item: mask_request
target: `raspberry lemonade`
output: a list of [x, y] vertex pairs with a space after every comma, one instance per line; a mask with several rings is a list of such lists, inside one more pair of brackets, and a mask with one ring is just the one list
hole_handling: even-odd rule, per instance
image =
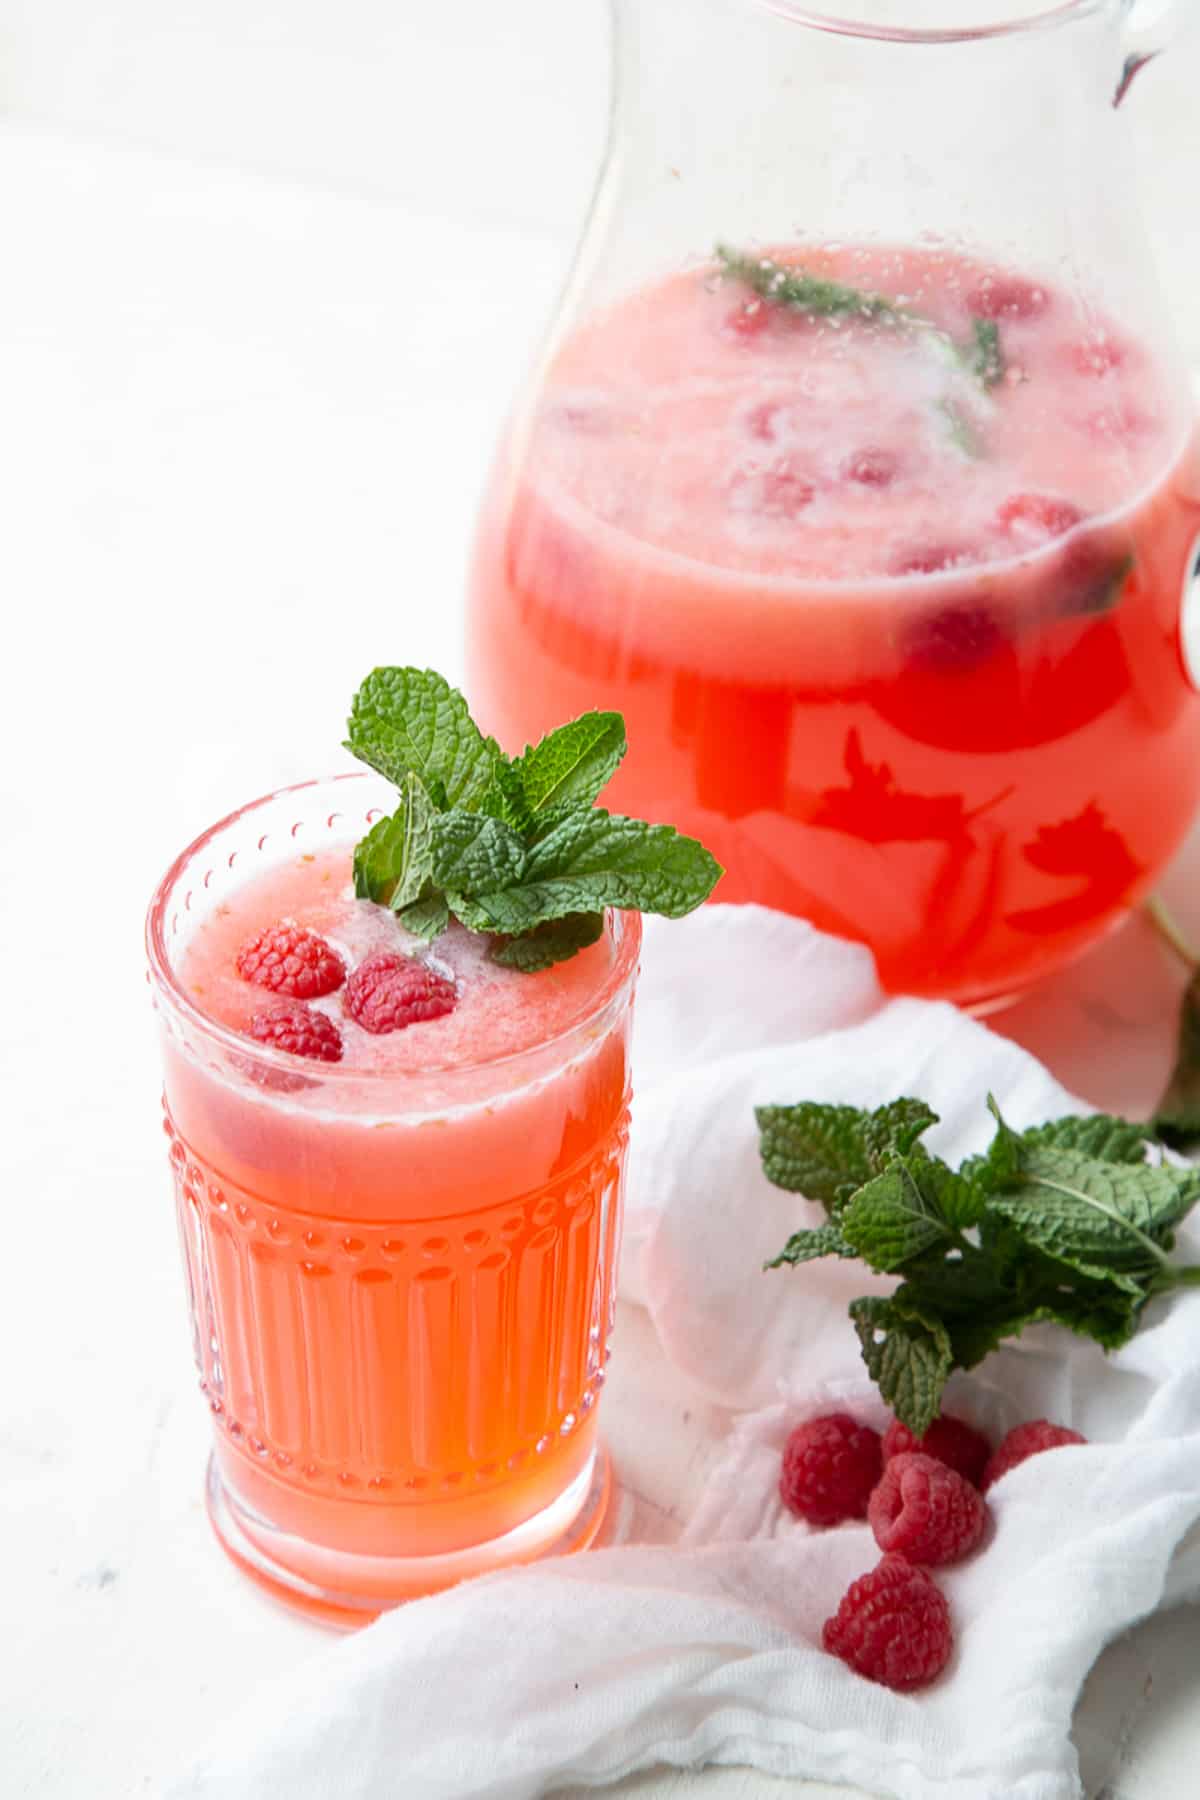
[[587, 698], [622, 708], [636, 746], [613, 789], [620, 802], [700, 833], [728, 866], [719, 898], [766, 902], [872, 946], [888, 987], [978, 1001], [1015, 990], [1085, 947], [1140, 895], [1183, 836], [1200, 793], [1200, 712], [1177, 645], [1180, 598], [1200, 523], [1200, 479], [1190, 395], [1115, 318], [1053, 286], [934, 249], [847, 246], [751, 256], [731, 252], [642, 289], [585, 319], [551, 359], [533, 415], [502, 457], [475, 550], [470, 644], [472, 693], [487, 727], [513, 745]]
[[[387, 773], [309, 784], [251, 805], [208, 832], [175, 863], [151, 905], [149, 951], [163, 1031], [166, 1117], [198, 1368], [216, 1422], [208, 1507], [221, 1542], [249, 1573], [293, 1602], [348, 1621], [488, 1567], [590, 1543], [602, 1521], [609, 1479], [595, 1419], [612, 1319], [628, 1100], [628, 1034], [643, 908], [680, 914], [705, 896], [720, 872], [700, 846], [590, 805], [625, 746], [619, 718], [591, 714], [513, 764], [479, 736], [454, 690], [426, 671], [386, 670], [363, 685], [351, 728], [351, 748]], [[463, 924], [488, 913], [504, 920], [503, 934]], [[588, 845], [587, 872], [564, 839]]]

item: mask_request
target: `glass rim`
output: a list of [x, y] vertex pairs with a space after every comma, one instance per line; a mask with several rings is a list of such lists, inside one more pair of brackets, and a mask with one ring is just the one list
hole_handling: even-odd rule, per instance
[[[451, 1082], [539, 1061], [557, 1046], [587, 1034], [618, 1000], [628, 1001], [637, 970], [642, 940], [642, 921], [638, 912], [606, 907], [605, 922], [616, 952], [611, 967], [581, 1012], [555, 1031], [517, 1049], [471, 1061], [396, 1070], [352, 1068], [338, 1063], [310, 1062], [257, 1041], [209, 1016], [185, 991], [172, 964], [165, 931], [169, 901], [189, 864], [223, 833], [263, 807], [291, 795], [304, 795], [340, 784], [382, 779], [365, 770], [350, 770], [314, 777], [264, 793], [236, 808], [205, 829], [176, 855], [154, 889], [145, 918], [145, 946], [150, 984], [190, 1030], [198, 1032], [232, 1056], [295, 1075], [302, 1066], [321, 1084], [347, 1084], [404, 1090], [435, 1078]], [[190, 889], [183, 904], [190, 904]]]
[[[853, 18], [854, 0], [848, 0], [846, 13], [809, 8], [802, 0], [757, 0], [758, 6], [801, 25], [830, 34], [896, 44], [926, 45], [981, 42], [1014, 36], [1024, 32], [1044, 31], [1104, 11], [1111, 0], [1059, 0], [1023, 17], [993, 20], [972, 25], [904, 26]], [[997, 12], [1001, 9], [1004, 0], [996, 0]]]

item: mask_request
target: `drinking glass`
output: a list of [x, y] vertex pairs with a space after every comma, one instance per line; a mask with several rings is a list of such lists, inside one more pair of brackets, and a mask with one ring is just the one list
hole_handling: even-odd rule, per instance
[[613, 1316], [628, 1112], [628, 1045], [641, 933], [637, 914], [608, 915], [609, 954], [578, 1018], [528, 1047], [461, 1065], [388, 1073], [295, 1059], [216, 1023], [186, 979], [187, 948], [249, 877], [332, 847], [350, 846], [395, 798], [386, 782], [358, 774], [291, 787], [244, 807], [207, 831], [174, 862], [151, 902], [146, 939], [164, 1063], [164, 1110], [197, 1367], [214, 1422], [206, 1501], [217, 1536], [238, 1565], [281, 1598], [335, 1621], [357, 1622], [398, 1601], [503, 1565], [587, 1546], [600, 1530], [610, 1489], [609, 1465], [595, 1426]]
[[989, 1007], [1082, 953], [1136, 905], [1185, 834], [1200, 797], [1200, 710], [1193, 678], [1200, 483], [1195, 408], [1142, 230], [1125, 110], [1171, 9], [1121, 0], [827, 0], [613, 0], [616, 94], [608, 155], [586, 231], [548, 342], [506, 433], [480, 517], [470, 585], [467, 682], [475, 713], [509, 750], [589, 706], [620, 708], [633, 746], [611, 790], [615, 806], [700, 836], [729, 871], [715, 897], [777, 906], [872, 947], [886, 987]]

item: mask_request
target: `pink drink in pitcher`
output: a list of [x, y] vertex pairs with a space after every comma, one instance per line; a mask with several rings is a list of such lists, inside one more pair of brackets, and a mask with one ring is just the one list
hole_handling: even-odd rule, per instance
[[[728, 870], [717, 899], [763, 901], [872, 946], [887, 987], [980, 1003], [1015, 992], [1096, 940], [1145, 890], [1183, 836], [1200, 796], [1200, 714], [1177, 641], [1180, 603], [1200, 525], [1200, 478], [1190, 393], [1174, 391], [1150, 352], [1104, 314], [1047, 285], [935, 250], [838, 247], [802, 253], [805, 272], [887, 298], [886, 314], [801, 315], [712, 266], [668, 277], [585, 319], [552, 358], [535, 414], [504, 452], [476, 545], [469, 643], [472, 698], [483, 722], [510, 751], [585, 705], [620, 708], [634, 745], [611, 790], [612, 804], [700, 835]], [[775, 254], [785, 275], [800, 253]]]

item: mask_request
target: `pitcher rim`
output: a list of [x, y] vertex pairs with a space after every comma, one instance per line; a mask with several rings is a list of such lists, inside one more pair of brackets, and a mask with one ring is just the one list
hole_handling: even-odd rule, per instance
[[842, 16], [803, 4], [803, 0], [756, 0], [760, 7], [799, 24], [831, 34], [896, 44], [941, 44], [978, 42], [1014, 36], [1021, 33], [1047, 30], [1102, 11], [1111, 0], [1061, 0], [1025, 17], [967, 26], [921, 27], [884, 24]]

